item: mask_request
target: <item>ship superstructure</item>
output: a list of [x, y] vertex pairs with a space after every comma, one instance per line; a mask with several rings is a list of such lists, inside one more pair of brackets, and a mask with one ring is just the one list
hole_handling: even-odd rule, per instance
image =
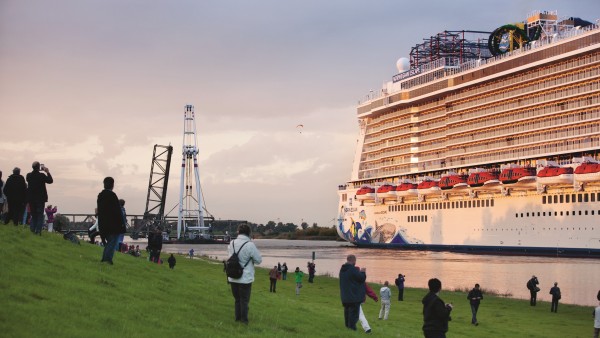
[[377, 93], [372, 93], [358, 105], [359, 138], [350, 182], [339, 187], [340, 200], [338, 230], [341, 237], [360, 246], [394, 247], [490, 253], [532, 254], [600, 257], [600, 166], [597, 162], [600, 148], [600, 30], [598, 25], [576, 18], [560, 19], [556, 11], [532, 12], [524, 22], [504, 25], [489, 33], [476, 31], [444, 32], [413, 48], [409, 59], [399, 60], [399, 72]]

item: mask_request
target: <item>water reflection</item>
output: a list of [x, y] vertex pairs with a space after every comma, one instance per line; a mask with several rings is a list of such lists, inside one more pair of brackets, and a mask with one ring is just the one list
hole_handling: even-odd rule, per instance
[[[593, 306], [597, 304], [596, 295], [600, 286], [599, 260], [537, 257], [472, 255], [441, 252], [428, 252], [370, 249], [360, 249], [343, 242], [292, 241], [267, 239], [254, 241], [264, 257], [262, 267], [268, 268], [285, 261], [292, 272], [297, 266], [307, 273], [307, 263], [315, 251], [317, 275], [328, 275], [337, 277], [340, 268], [348, 254], [355, 254], [357, 258], [357, 265], [367, 268], [368, 281], [382, 283], [387, 279], [392, 285], [399, 272], [406, 275], [406, 286], [425, 288], [429, 278], [436, 277], [443, 281], [443, 289], [471, 288], [477, 282], [485, 289], [508, 294], [515, 298], [529, 299], [529, 292], [524, 285], [533, 273], [539, 278], [541, 290], [537, 300], [550, 301], [549, 291], [555, 281], [559, 283], [562, 296], [561, 303], [566, 303]], [[225, 245], [164, 245], [163, 251], [187, 253], [192, 246], [197, 254], [211, 256], [223, 260], [227, 258], [227, 249]]]

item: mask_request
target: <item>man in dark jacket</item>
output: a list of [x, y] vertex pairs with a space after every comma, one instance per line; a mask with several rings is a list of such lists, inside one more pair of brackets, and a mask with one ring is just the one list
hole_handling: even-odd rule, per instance
[[[41, 233], [44, 221], [44, 214], [45, 204], [48, 200], [48, 196], [46, 186], [46, 184], [53, 184], [53, 179], [47, 167], [42, 167], [38, 161], [32, 163], [32, 172], [27, 174], [26, 179], [28, 184], [27, 193], [27, 202], [29, 203], [31, 218], [30, 230], [36, 234], [41, 235]], [[47, 174], [42, 174], [41, 171], [43, 171]]]
[[476, 317], [478, 309], [481, 299], [483, 299], [483, 295], [480, 289], [480, 285], [475, 283], [475, 287], [468, 293], [467, 298], [468, 299], [469, 299], [472, 312], [472, 324], [477, 326], [478, 322]]
[[25, 207], [27, 186], [24, 177], [20, 173], [20, 168], [16, 167], [13, 170], [13, 174], [8, 177], [4, 187], [4, 193], [7, 199], [8, 207], [8, 212], [5, 219], [5, 224], [12, 220], [15, 226], [21, 224]]
[[403, 301], [404, 285], [405, 280], [405, 276], [403, 274], [399, 274], [398, 276], [399, 277], [395, 279], [395, 285], [397, 286], [398, 290], [398, 301]]
[[148, 236], [148, 248], [150, 252], [150, 261], [152, 262], [159, 263], [160, 259], [160, 256], [162, 248], [163, 240], [161, 228], [157, 226], [153, 230]]
[[551, 288], [549, 293], [552, 295], [551, 310], [551, 312], [557, 312], [558, 305], [559, 301], [561, 298], [561, 292], [557, 282], [555, 282], [553, 287]]
[[99, 193], [97, 201], [98, 222], [100, 234], [105, 237], [106, 241], [101, 262], [106, 262], [112, 265], [114, 253], [118, 242], [118, 238], [120, 234], [125, 233], [125, 226], [118, 197], [113, 191], [114, 185], [114, 179], [111, 177], [106, 177], [103, 182], [104, 186], [104, 190]]
[[429, 293], [422, 299], [424, 323], [422, 328], [424, 333], [425, 338], [446, 338], [445, 334], [448, 330], [448, 323], [451, 319], [450, 314], [452, 310], [452, 304], [445, 304], [444, 302], [438, 295], [441, 289], [441, 281], [436, 278], [428, 280]]
[[364, 301], [366, 294], [366, 290], [364, 284], [366, 280], [366, 276], [365, 269], [359, 269], [355, 267], [356, 261], [356, 257], [353, 255], [347, 255], [347, 262], [340, 268], [339, 277], [341, 300], [344, 307], [344, 312], [345, 326], [352, 330], [356, 330], [356, 324], [359, 318], [360, 304]]
[[541, 291], [540, 290], [537, 286], [539, 283], [537, 278], [534, 274], [531, 279], [527, 282], [526, 286], [530, 292], [530, 305], [532, 306], [536, 306], [537, 292]]

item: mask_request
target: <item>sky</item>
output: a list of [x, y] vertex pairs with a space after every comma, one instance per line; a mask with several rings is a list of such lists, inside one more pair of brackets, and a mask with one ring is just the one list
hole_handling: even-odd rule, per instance
[[270, 221], [334, 226], [338, 203], [337, 186], [349, 181], [358, 133], [356, 106], [371, 90], [378, 90], [397, 73], [396, 60], [409, 54], [411, 47], [444, 30], [472, 30], [491, 31], [504, 24], [523, 21], [532, 10], [558, 10], [560, 17], [580, 17], [592, 22], [600, 18], [600, 0], [557, 1], [507, 0], [501, 2], [431, 0], [426, 2], [334, 0], [328, 1], [232, 0], [171, 0], [0, 0], [0, 166], [4, 181], [16, 165], [26, 174], [36, 160], [48, 166], [55, 182], [48, 186], [49, 204], [57, 205], [61, 213], [92, 213], [105, 176], [115, 177], [115, 193], [126, 201], [127, 214], [144, 213], [154, 144], [174, 146], [166, 207], [167, 211], [178, 205], [184, 106], [191, 103], [195, 107], [201, 183], [207, 209], [217, 219], [241, 219], [263, 224]]

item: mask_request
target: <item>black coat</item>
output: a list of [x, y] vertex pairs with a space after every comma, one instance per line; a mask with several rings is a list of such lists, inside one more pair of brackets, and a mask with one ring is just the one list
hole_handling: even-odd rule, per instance
[[[480, 289], [473, 288], [468, 294], [467, 298], [468, 300], [469, 298], [470, 304], [479, 304], [481, 299], [483, 299], [483, 295]], [[472, 299], [474, 298], [479, 298], [477, 299]]]
[[346, 263], [341, 268], [339, 274], [340, 291], [342, 303], [359, 303], [363, 302], [366, 296], [366, 289], [364, 285], [366, 278], [365, 272], [362, 272], [352, 264]]
[[123, 220], [121, 208], [116, 194], [110, 190], [105, 189], [99, 193], [97, 201], [98, 217], [98, 223], [100, 234], [104, 236], [111, 235], [116, 235], [125, 233], [126, 229]]
[[52, 184], [53, 180], [52, 176], [48, 173], [47, 175], [39, 171], [35, 170], [29, 173], [28, 173], [26, 177], [28, 185], [27, 194], [27, 201], [30, 203], [44, 203], [48, 201], [48, 196], [46, 188], [46, 184]]
[[6, 182], [4, 186], [4, 193], [8, 199], [16, 201], [22, 201], [24, 202], [26, 198], [27, 186], [25, 179], [22, 175], [13, 174], [8, 177]]
[[450, 316], [451, 308], [445, 306], [445, 303], [434, 293], [429, 293], [422, 299], [424, 323], [422, 329], [428, 332], [448, 332], [448, 323], [451, 319]]

